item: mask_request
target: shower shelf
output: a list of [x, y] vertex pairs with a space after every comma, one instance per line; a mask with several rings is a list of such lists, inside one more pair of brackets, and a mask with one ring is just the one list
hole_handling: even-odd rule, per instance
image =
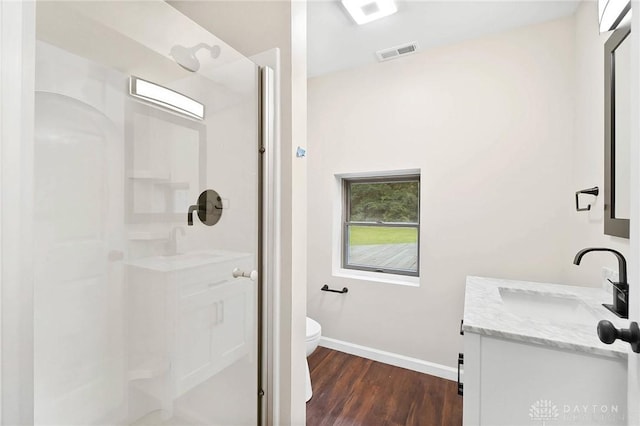
[[172, 181], [170, 175], [155, 174], [151, 172], [145, 171], [139, 171], [137, 172], [133, 172], [129, 175], [129, 179], [140, 181], [145, 181], [151, 184], [165, 186], [171, 189], [189, 189], [191, 183], [182, 181]]
[[188, 182], [159, 182], [156, 184], [169, 187], [171, 189], [189, 189], [190, 185]]
[[167, 240], [169, 237], [169, 232], [139, 231], [135, 232], [129, 232], [126, 239], [133, 241], [140, 241], [161, 240]]
[[165, 359], [151, 359], [129, 371], [128, 374], [128, 380], [131, 381], [145, 379], [149, 379], [153, 378], [158, 377], [169, 371], [171, 365], [169, 361]]
[[149, 171], [141, 170], [139, 171], [133, 171], [128, 175], [129, 179], [139, 180], [160, 181], [165, 181], [167, 182], [171, 180], [171, 176], [168, 174], [161, 174]]

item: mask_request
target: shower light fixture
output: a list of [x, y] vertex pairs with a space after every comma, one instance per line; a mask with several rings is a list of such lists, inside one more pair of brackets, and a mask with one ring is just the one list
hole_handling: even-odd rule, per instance
[[631, 14], [631, 0], [598, 0], [598, 7], [599, 27], [600, 33], [610, 31], [620, 27], [626, 26], [630, 22]]
[[342, 0], [343, 5], [347, 11], [358, 25], [362, 25], [373, 21], [393, 14], [397, 12], [397, 6], [394, 0]]
[[200, 120], [204, 120], [204, 105], [182, 94], [167, 88], [142, 79], [132, 76], [130, 78], [129, 90], [131, 95], [148, 102]]

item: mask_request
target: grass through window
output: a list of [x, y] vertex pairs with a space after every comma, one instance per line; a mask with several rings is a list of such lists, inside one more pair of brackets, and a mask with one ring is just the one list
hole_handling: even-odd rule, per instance
[[349, 241], [350, 245], [366, 245], [417, 243], [417, 229], [413, 228], [385, 227], [357, 226], [351, 226], [350, 229]]

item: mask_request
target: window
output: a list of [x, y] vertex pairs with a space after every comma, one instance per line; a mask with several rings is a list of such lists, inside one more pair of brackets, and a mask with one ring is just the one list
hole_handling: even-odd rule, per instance
[[408, 175], [403, 176], [368, 177], [364, 178], [343, 178], [343, 197], [342, 268], [404, 275], [419, 276], [419, 235], [420, 175]]

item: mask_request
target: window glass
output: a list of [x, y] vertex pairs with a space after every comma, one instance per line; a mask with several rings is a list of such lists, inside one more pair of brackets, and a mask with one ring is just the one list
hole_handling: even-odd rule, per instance
[[419, 206], [419, 180], [404, 182], [350, 182], [350, 221], [395, 222], [418, 222]]
[[372, 177], [364, 179], [344, 179], [344, 198], [343, 261], [343, 268], [417, 276], [419, 265], [419, 176], [412, 175], [399, 177]]

